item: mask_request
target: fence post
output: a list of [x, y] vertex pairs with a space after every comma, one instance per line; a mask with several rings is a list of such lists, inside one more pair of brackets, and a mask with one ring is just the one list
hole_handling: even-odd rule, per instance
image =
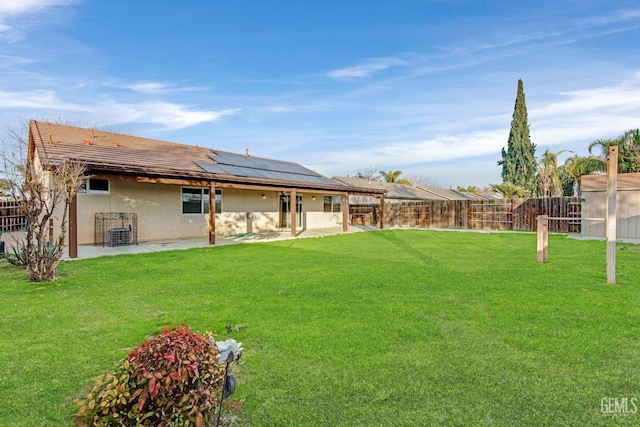
[[537, 262], [541, 263], [548, 259], [548, 215], [537, 215]]
[[616, 213], [617, 191], [618, 148], [616, 145], [609, 147], [609, 155], [607, 165], [607, 196], [608, 200], [606, 222], [606, 234], [607, 282], [609, 284], [616, 284], [616, 255], [617, 223]]
[[69, 226], [69, 246], [68, 250], [70, 258], [78, 258], [78, 238], [77, 201], [77, 193], [71, 200], [68, 213], [69, 217], [68, 228]]
[[384, 200], [385, 199], [384, 195], [381, 195], [380, 198], [380, 216], [379, 220], [380, 224], [379, 227], [380, 229], [384, 229], [384, 211], [385, 207]]

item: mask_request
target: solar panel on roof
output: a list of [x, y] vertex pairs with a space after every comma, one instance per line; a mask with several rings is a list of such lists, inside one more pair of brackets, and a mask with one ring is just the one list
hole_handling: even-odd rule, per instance
[[277, 160], [240, 155], [238, 154], [223, 152], [218, 152], [217, 156], [211, 155], [210, 158], [218, 164], [222, 164], [246, 168], [282, 172], [305, 175], [321, 176], [313, 171], [295, 163], [281, 161]]
[[222, 172], [218, 164], [206, 162], [198, 161], [193, 162], [205, 171], [205, 172], [212, 173], [222, 173]]
[[216, 165], [222, 173], [230, 175], [243, 176], [251, 176], [245, 169], [230, 165], [218, 164], [220, 165]]
[[291, 172], [278, 170], [273, 170], [259, 169], [226, 164], [197, 161], [194, 163], [206, 172], [216, 174], [221, 174], [238, 176], [256, 178], [260, 178], [292, 182], [309, 183], [331, 185], [338, 185], [335, 181], [316, 173], [301, 167], [291, 169], [295, 171], [302, 169], [307, 172], [303, 174], [295, 172]]
[[272, 174], [270, 171], [257, 169], [252, 169], [253, 173], [258, 176], [266, 178], [272, 178]]

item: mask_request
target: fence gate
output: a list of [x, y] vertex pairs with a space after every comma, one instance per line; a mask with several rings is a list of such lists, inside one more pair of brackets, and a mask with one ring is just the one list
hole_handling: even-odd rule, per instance
[[114, 247], [115, 246], [124, 246], [133, 244], [137, 244], [137, 214], [133, 213], [95, 213], [95, 222], [94, 245]]

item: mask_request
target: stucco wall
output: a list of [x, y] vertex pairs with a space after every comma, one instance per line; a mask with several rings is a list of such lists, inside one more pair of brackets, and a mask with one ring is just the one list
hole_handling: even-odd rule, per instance
[[[208, 214], [182, 214], [182, 185], [140, 183], [129, 181], [109, 180], [109, 194], [93, 193], [78, 193], [78, 244], [94, 244], [95, 213], [112, 212], [136, 213], [138, 222], [138, 241], [203, 237], [208, 236]], [[246, 190], [222, 188], [222, 213], [216, 214], [216, 235], [222, 235], [279, 230], [279, 192]], [[310, 194], [299, 193], [303, 200], [303, 220], [298, 228], [323, 228], [334, 227], [341, 224], [342, 213], [323, 213], [322, 195], [315, 194], [315, 201]]]

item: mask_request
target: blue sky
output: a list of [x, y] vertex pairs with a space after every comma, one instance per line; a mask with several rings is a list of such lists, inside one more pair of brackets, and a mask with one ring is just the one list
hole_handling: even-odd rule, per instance
[[640, 5], [637, 1], [545, 0], [530, 2], [465, 0], [251, 1], [194, 0], [181, 2], [168, 0], [1, 0], [0, 5], [0, 136], [7, 143], [6, 128], [19, 129], [21, 120], [33, 118], [239, 152], [299, 162], [327, 176], [355, 174], [359, 170], [402, 170], [405, 174], [428, 177], [444, 187], [500, 183], [499, 152], [506, 145], [519, 77], [523, 79], [532, 138], [538, 152], [567, 150], [586, 155], [589, 142], [618, 136], [628, 129], [640, 127]]

